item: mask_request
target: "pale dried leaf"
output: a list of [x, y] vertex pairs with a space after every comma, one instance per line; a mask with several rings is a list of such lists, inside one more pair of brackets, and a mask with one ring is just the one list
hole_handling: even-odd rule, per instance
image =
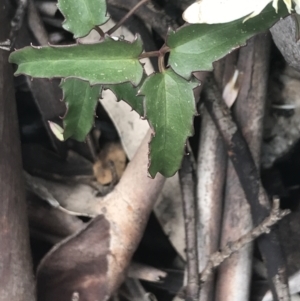
[[222, 97], [228, 107], [231, 108], [237, 98], [239, 91], [239, 87], [237, 84], [237, 80], [239, 75], [239, 71], [237, 70], [236, 69], [232, 77], [226, 85], [224, 89]]
[[63, 141], [64, 141], [64, 135], [63, 137], [64, 129], [62, 127], [55, 123], [51, 121], [48, 121], [50, 128], [53, 133], [58, 140]]

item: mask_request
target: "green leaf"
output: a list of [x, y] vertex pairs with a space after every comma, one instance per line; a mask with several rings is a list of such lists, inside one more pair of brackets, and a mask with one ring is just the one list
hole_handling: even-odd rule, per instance
[[137, 112], [140, 116], [144, 116], [144, 99], [142, 96], [138, 95], [139, 89], [141, 87], [134, 87], [129, 83], [123, 83], [121, 84], [105, 86], [105, 88], [109, 89], [114, 93], [117, 98], [118, 101], [122, 100], [124, 101], [131, 106], [131, 108]]
[[180, 167], [185, 146], [186, 141], [189, 136], [193, 135], [193, 117], [196, 113], [193, 90], [199, 83], [193, 79], [190, 83], [169, 69], [161, 73], [152, 75], [146, 79], [141, 89], [141, 94], [145, 95], [145, 106], [146, 116], [151, 126], [154, 130], [154, 135], [150, 143], [150, 160], [149, 173], [153, 178], [159, 172], [166, 177], [173, 176]]
[[143, 68], [138, 59], [139, 56], [142, 51], [142, 44], [139, 38], [132, 43], [124, 41], [115, 41], [108, 37], [105, 41], [99, 43], [84, 45], [80, 44], [67, 46], [33, 47], [26, 47], [11, 54], [9, 60], [12, 63], [18, 64], [18, 68], [15, 75], [25, 74], [34, 77], [50, 78], [55, 77], [65, 78], [68, 77], [75, 77], [80, 79], [89, 81], [92, 85], [97, 84], [113, 84], [131, 81], [135, 85], [139, 84], [143, 75]]
[[62, 81], [61, 86], [67, 107], [67, 112], [65, 116], [63, 121], [64, 125], [64, 131], [63, 135], [65, 140], [71, 137], [79, 141], [84, 141], [87, 135], [91, 129], [94, 122], [94, 114], [95, 110], [100, 94], [101, 86], [97, 85], [91, 87], [88, 82], [86, 82], [76, 79], [67, 79], [64, 81]]
[[73, 33], [75, 38], [86, 36], [94, 27], [105, 23], [110, 18], [106, 14], [107, 11], [106, 0], [78, 0], [74, 1], [66, 0], [59, 0], [57, 5], [59, 9], [65, 17], [66, 19], [63, 24], [63, 28]]
[[235, 49], [245, 44], [248, 39], [256, 34], [267, 31], [276, 21], [289, 14], [282, 0], [277, 14], [271, 4], [266, 7], [260, 15], [250, 19], [243, 23], [244, 18], [229, 23], [221, 24], [199, 24], [184, 26], [175, 32], [171, 32], [167, 40], [167, 44], [170, 48], [169, 64], [175, 72], [187, 79], [191, 77], [191, 72], [196, 71], [208, 71], [212, 70], [212, 63], [217, 60], [223, 57]]

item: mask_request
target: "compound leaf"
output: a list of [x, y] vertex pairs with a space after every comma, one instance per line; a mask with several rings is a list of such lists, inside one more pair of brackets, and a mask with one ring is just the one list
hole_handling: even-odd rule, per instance
[[187, 81], [179, 76], [172, 70], [169, 69], [164, 72], [152, 75], [146, 79], [141, 88], [141, 94], [145, 95], [145, 114], [154, 132], [150, 145], [150, 158], [149, 173], [153, 178], [159, 171], [164, 177], [169, 177], [175, 174], [180, 167], [187, 138], [193, 134], [193, 117], [196, 113], [193, 90], [198, 84], [197, 80]]
[[26, 47], [20, 50], [14, 52], [10, 55], [9, 62], [19, 65], [15, 75], [25, 74], [34, 77], [50, 78], [55, 77], [65, 78], [68, 77], [75, 77], [80, 79], [89, 81], [91, 85], [98, 84], [113, 84], [131, 81], [135, 85], [139, 84], [143, 75], [143, 68], [138, 59], [139, 56], [142, 51], [142, 44], [139, 38], [132, 43], [125, 41], [116, 41], [110, 38], [106, 38], [103, 42], [83, 45], [79, 44], [66, 46], [34, 47]]
[[107, 11], [106, 0], [78, 0], [74, 1], [66, 0], [58, 0], [58, 7], [62, 13], [66, 18], [63, 24], [63, 28], [73, 33], [75, 38], [86, 36], [94, 27], [105, 23], [110, 18], [106, 15]]
[[167, 44], [170, 48], [169, 64], [175, 72], [187, 79], [191, 77], [191, 72], [196, 71], [208, 71], [212, 70], [212, 63], [217, 60], [223, 57], [235, 49], [245, 44], [247, 40], [256, 34], [267, 31], [270, 27], [280, 19], [288, 14], [286, 7], [282, 0], [277, 14], [271, 4], [266, 7], [260, 15], [250, 19], [243, 23], [244, 18], [229, 23], [221, 24], [197, 24], [181, 27], [178, 31], [170, 33], [167, 40]]
[[67, 79], [64, 81], [62, 81], [61, 86], [67, 107], [67, 112], [65, 116], [63, 121], [64, 127], [64, 131], [63, 135], [65, 140], [69, 138], [73, 138], [79, 141], [84, 141], [87, 135], [91, 129], [94, 122], [94, 114], [95, 110], [100, 94], [101, 86], [97, 85], [91, 87], [88, 82], [86, 82], [76, 79]]

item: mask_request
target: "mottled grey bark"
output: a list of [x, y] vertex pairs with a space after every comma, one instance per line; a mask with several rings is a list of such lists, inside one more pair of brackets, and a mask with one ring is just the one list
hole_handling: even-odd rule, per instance
[[284, 57], [288, 64], [300, 72], [300, 42], [297, 37], [297, 26], [296, 21], [293, 16], [288, 16], [288, 17], [276, 23], [270, 30], [274, 41], [276, 45]]

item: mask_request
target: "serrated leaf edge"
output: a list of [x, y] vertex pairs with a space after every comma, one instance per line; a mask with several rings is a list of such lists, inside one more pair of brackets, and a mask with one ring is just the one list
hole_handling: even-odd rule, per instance
[[[85, 37], [89, 35], [90, 33], [94, 28], [90, 29], [90, 30], [87, 34], [83, 36], [79, 36], [75, 35], [72, 31], [68, 29], [64, 26], [67, 21], [67, 18], [60, 8], [59, 3], [59, 1], [56, 5], [60, 12], [63, 16], [64, 17], [64, 21], [62, 23], [62, 27], [67, 31], [73, 34], [73, 37], [76, 39]], [[107, 5], [106, 4], [106, 9], [105, 16], [109, 18], [103, 23], [95, 25], [96, 26], [98, 26], [106, 24], [110, 19], [111, 18], [109, 14], [108, 13]]]
[[[61, 82], [60, 82], [59, 86], [61, 89], [63, 94], [62, 97], [61, 101], [65, 104], [66, 108], [66, 111], [62, 117], [61, 115], [61, 119], [63, 120], [64, 123], [64, 120], [66, 117], [69, 108], [68, 103], [65, 99], [65, 92], [63, 88], [62, 87], [63, 82], [64, 82], [69, 78], [62, 78]], [[103, 87], [104, 86], [100, 84], [96, 84], [94, 85], [89, 85], [91, 88], [97, 85], [101, 86], [99, 90], [98, 103], [100, 98], [100, 97], [102, 93]], [[66, 140], [72, 138], [72, 136], [65, 138], [64, 133], [63, 131], [63, 136], [65, 141]], [[96, 115], [96, 111], [97, 105], [94, 110], [94, 118]], [[95, 118], [94, 121], [90, 130], [95, 126]], [[65, 123], [64, 126], [63, 130], [65, 130]]]
[[[213, 71], [213, 64], [214, 62], [222, 59], [232, 52], [242, 47], [246, 46], [248, 42], [254, 35], [252, 35], [252, 36], [247, 39], [246, 39], [245, 43], [243, 43], [234, 47], [227, 53], [223, 56], [219, 58], [211, 63], [211, 68], [203, 69], [196, 69], [191, 71], [189, 76], [185, 77], [175, 71], [171, 65], [168, 66], [177, 74], [182, 77], [186, 80], [190, 81], [192, 77], [192, 73], [196, 72], [209, 71], [207, 72]], [[168, 39], [171, 34], [174, 34], [179, 31], [183, 28], [191, 26], [195, 26], [197, 24], [193, 24], [185, 23], [184, 25], [180, 27], [175, 30], [168, 30], [168, 31], [165, 44], [170, 48], [170, 54], [171, 56], [172, 49], [168, 44]], [[274, 21], [274, 23], [268, 28], [270, 28], [274, 25], [279, 21], [288, 17], [289, 16], [288, 11], [286, 16]], [[237, 20], [231, 22], [235, 22], [239, 20], [243, 23], [244, 17]], [[263, 13], [262, 13], [256, 17], [263, 15]], [[266, 30], [265, 33], [266, 32], [270, 29], [266, 29]], [[263, 31], [259, 33], [263, 33], [264, 31]], [[207, 25], [209, 24], [204, 24]], [[215, 25], [217, 24], [212, 24]]]
[[[96, 43], [82, 43], [78, 40], [77, 39], [75, 44], [59, 45], [53, 45], [49, 43], [48, 42], [48, 46], [34, 46], [31, 42], [30, 46], [26, 46], [20, 49], [14, 49], [16, 50], [10, 54], [12, 54], [23, 50], [28, 48], [41, 49], [46, 47], [59, 48], [63, 48], [74, 47], [78, 45], [90, 45], [99, 44], [105, 41], [105, 39]], [[80, 77], [73, 76], [63, 77], [55, 77], [57, 76], [49, 77], [37, 77], [29, 76], [33, 79], [34, 78], [46, 78], [50, 80], [57, 78], [65, 79], [69, 79], [73, 78], [81, 80], [89, 83], [91, 87], [97, 85], [112, 85], [116, 83], [92, 83], [88, 80], [84, 79]], [[133, 41], [122, 40], [122, 42], [125, 42], [129, 44], [133, 44], [135, 41], [139, 42], [141, 47], [141, 51], [139, 55], [143, 52], [143, 44], [139, 34], [136, 34]], [[141, 63], [139, 59], [137, 59], [137, 60], [142, 67], [143, 71], [143, 73], [139, 82], [135, 85], [131, 80], [127, 81], [120, 82], [117, 84], [128, 83], [126, 82], [132, 83], [133, 87], [137, 87], [140, 83], [145, 73], [144, 65], [146, 64]], [[19, 76], [21, 75], [30, 76], [25, 73], [21, 72], [20, 72], [15, 71], [14, 76]], [[116, 41], [116, 40], [107, 35], [106, 37], [114, 41]], [[17, 63], [11, 62], [10, 55], [8, 60], [10, 64], [11, 63], [15, 64]]]

